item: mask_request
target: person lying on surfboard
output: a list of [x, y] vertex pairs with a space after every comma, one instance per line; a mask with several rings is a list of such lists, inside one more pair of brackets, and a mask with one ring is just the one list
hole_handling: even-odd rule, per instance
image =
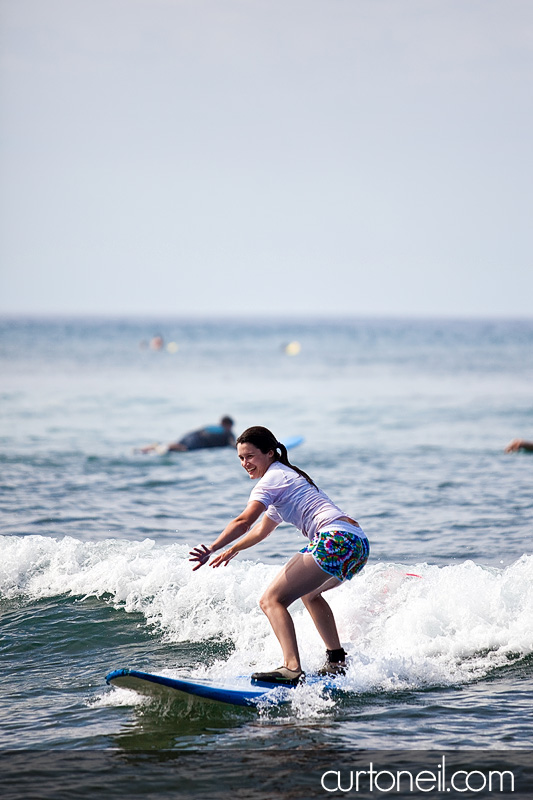
[[212, 554], [240, 538], [237, 542], [211, 560], [211, 567], [226, 565], [240, 552], [262, 541], [283, 521], [293, 524], [309, 539], [307, 545], [289, 560], [260, 598], [260, 605], [281, 645], [284, 660], [283, 665], [269, 672], [252, 674], [252, 681], [295, 685], [304, 679], [293, 621], [287, 607], [301, 597], [326, 647], [327, 661], [318, 674], [327, 675], [345, 674], [346, 654], [341, 645], [333, 613], [322, 594], [350, 579], [362, 569], [368, 560], [369, 546], [367, 538], [358, 523], [333, 503], [305, 472], [289, 462], [286, 449], [267, 428], [256, 426], [247, 429], [237, 439], [237, 452], [242, 465], [251, 479], [258, 481], [251, 492], [248, 504], [241, 514], [231, 521], [210, 546], [201, 545], [190, 551], [190, 562], [197, 562], [194, 571], [210, 561]]
[[236, 447], [235, 438], [232, 430], [234, 422], [229, 416], [223, 416], [218, 425], [207, 426], [187, 434], [178, 441], [167, 445], [153, 444], [141, 448], [140, 452], [147, 453], [154, 451], [159, 454], [164, 454], [170, 451], [188, 451], [209, 448], [230, 446]]

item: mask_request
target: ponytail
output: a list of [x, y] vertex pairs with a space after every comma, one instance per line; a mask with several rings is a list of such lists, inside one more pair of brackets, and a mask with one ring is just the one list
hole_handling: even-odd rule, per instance
[[260, 426], [254, 426], [245, 430], [236, 440], [236, 445], [248, 443], [253, 445], [265, 454], [272, 450], [274, 453], [274, 460], [279, 462], [295, 471], [304, 478], [307, 482], [318, 490], [318, 488], [310, 476], [304, 471], [298, 467], [290, 463], [285, 445], [277, 440], [275, 436], [267, 428]]

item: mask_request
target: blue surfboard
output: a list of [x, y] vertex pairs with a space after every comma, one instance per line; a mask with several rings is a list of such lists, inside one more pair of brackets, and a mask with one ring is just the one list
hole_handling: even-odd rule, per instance
[[281, 440], [287, 449], [288, 450], [297, 446], [298, 446], [304, 442], [304, 437], [300, 436], [293, 436], [289, 437], [286, 437]]
[[[119, 669], [107, 674], [106, 681], [109, 685], [132, 690], [147, 696], [193, 696], [204, 700], [213, 701], [239, 706], [256, 707], [262, 703], [281, 704], [289, 702], [294, 687], [271, 684], [260, 685], [252, 684], [249, 676], [238, 677], [230, 682], [213, 682], [203, 679], [194, 680], [170, 677], [129, 669]], [[310, 676], [305, 683], [318, 683], [330, 690], [335, 689], [335, 679]]]

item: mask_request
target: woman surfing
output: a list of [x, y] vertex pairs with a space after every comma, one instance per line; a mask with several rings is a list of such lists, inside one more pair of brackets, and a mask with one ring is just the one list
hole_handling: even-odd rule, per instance
[[287, 608], [300, 597], [326, 646], [327, 661], [318, 674], [345, 674], [346, 654], [341, 645], [333, 613], [322, 594], [350, 579], [364, 567], [369, 555], [369, 542], [358, 523], [333, 503], [305, 472], [289, 462], [286, 449], [267, 428], [256, 426], [247, 429], [237, 438], [237, 452], [242, 465], [252, 480], [257, 480], [245, 509], [231, 521], [210, 546], [201, 545], [190, 552], [192, 562], [198, 562], [193, 569], [197, 570], [211, 559], [212, 554], [240, 539], [210, 561], [212, 567], [226, 565], [240, 552], [262, 541], [282, 522], [293, 524], [309, 539], [308, 544], [286, 564], [267, 588], [260, 600], [260, 607], [266, 615], [282, 648], [284, 663], [270, 672], [254, 673], [251, 681], [295, 685], [305, 678], [301, 665], [294, 624]]

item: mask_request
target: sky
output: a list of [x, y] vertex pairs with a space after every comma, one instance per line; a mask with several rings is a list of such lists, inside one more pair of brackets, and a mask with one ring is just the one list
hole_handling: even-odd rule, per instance
[[314, 316], [531, 317], [533, 308], [533, 3], [529, 0], [0, 0], [0, 313], [211, 316]]

